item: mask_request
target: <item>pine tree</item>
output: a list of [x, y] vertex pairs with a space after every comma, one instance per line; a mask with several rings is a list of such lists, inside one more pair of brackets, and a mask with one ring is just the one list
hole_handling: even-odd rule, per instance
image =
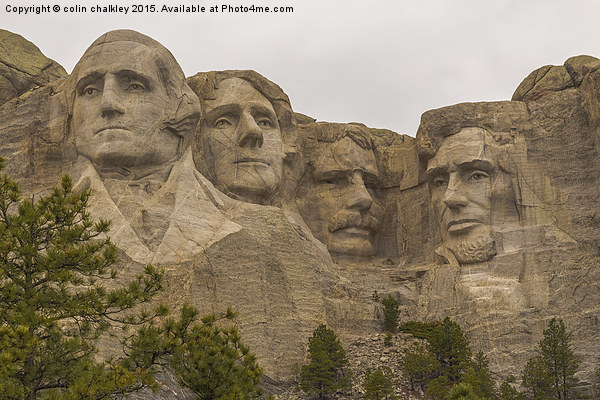
[[399, 316], [399, 304], [397, 300], [392, 296], [388, 295], [382, 302], [384, 309], [384, 329], [386, 332], [395, 333], [397, 329]]
[[411, 386], [411, 390], [415, 390], [415, 386], [419, 386], [423, 391], [430, 381], [435, 378], [435, 374], [439, 369], [440, 365], [435, 356], [425, 349], [422, 345], [418, 345], [405, 353], [402, 366], [404, 374], [409, 380]]
[[255, 356], [246, 345], [242, 343], [237, 327], [231, 323], [237, 315], [230, 309], [226, 314], [218, 318], [213, 314], [202, 317], [198, 324], [198, 311], [190, 306], [184, 304], [179, 319], [168, 318], [162, 325], [149, 325], [139, 330], [129, 343], [130, 359], [136, 368], [145, 369], [157, 364], [167, 366], [174, 370], [180, 382], [197, 394], [199, 399], [222, 400], [234, 399], [239, 400], [247, 400], [259, 398], [263, 392], [259, 385], [263, 371], [258, 364]]
[[552, 384], [552, 379], [550, 375], [550, 372], [541, 356], [536, 356], [528, 360], [528, 361], [524, 368], [522, 376], [523, 397], [527, 400], [547, 400], [552, 398], [551, 388]]
[[450, 384], [448, 380], [445, 376], [438, 376], [438, 377], [430, 381], [425, 392], [425, 399], [430, 400], [447, 400]]
[[473, 388], [470, 384], [466, 383], [458, 383], [451, 388], [448, 394], [448, 400], [481, 400], [481, 397], [477, 396]]
[[[95, 398], [133, 391], [154, 383], [150, 371], [130, 370], [119, 360], [100, 362], [95, 360], [95, 341], [111, 327], [124, 327], [145, 322], [155, 316], [145, 312], [131, 313], [132, 308], [151, 299], [161, 288], [162, 274], [150, 266], [128, 286], [110, 290], [103, 283], [114, 284], [116, 276], [116, 248], [104, 235], [109, 229], [109, 221], [93, 221], [86, 210], [90, 192], [73, 193], [71, 179], [63, 177], [60, 187], [42, 198], [21, 200], [18, 185], [3, 173], [0, 177], [0, 398], [24, 399], [49, 398]], [[164, 314], [165, 310], [160, 307], [157, 314]]]
[[348, 370], [348, 362], [345, 351], [339, 340], [333, 331], [322, 324], [315, 329], [312, 336], [309, 340], [308, 352], [309, 363], [301, 367], [299, 387], [305, 392], [317, 395], [321, 399], [328, 398], [333, 395], [338, 391], [348, 389], [351, 382], [351, 376]]
[[373, 294], [373, 300], [383, 305], [384, 323], [384, 331], [390, 333], [396, 333], [398, 326], [398, 322], [400, 313], [399, 308], [399, 302], [392, 295], [388, 295], [385, 299], [381, 300], [376, 290]]
[[593, 383], [592, 387], [595, 398], [600, 398], [600, 363], [599, 361], [596, 365], [594, 372], [593, 379]]
[[443, 321], [433, 332], [428, 340], [429, 344], [428, 348], [431, 353], [435, 355], [441, 366], [440, 371], [448, 380], [450, 384], [458, 383], [464, 373], [469, 365], [471, 357], [471, 352], [468, 341], [459, 325], [447, 316]]
[[365, 391], [363, 398], [371, 400], [395, 399], [393, 386], [394, 378], [393, 373], [389, 367], [379, 367], [374, 371], [368, 368], [365, 374], [365, 378], [364, 387]]
[[489, 370], [489, 362], [486, 356], [481, 351], [476, 354], [471, 366], [467, 370], [461, 381], [470, 385], [472, 388], [476, 396], [487, 399], [496, 399], [496, 387]]
[[540, 351], [543, 360], [550, 372], [550, 376], [552, 380], [552, 386], [554, 390], [554, 397], [558, 400], [562, 400], [575, 399], [579, 397], [576, 388], [578, 380], [575, 376], [581, 362], [581, 357], [575, 354], [571, 348], [571, 332], [567, 332], [565, 325], [561, 319], [551, 318], [548, 328], [544, 332], [544, 338], [539, 342]]
[[523, 400], [523, 395], [516, 390], [508, 381], [504, 381], [500, 386], [499, 391], [499, 399], [502, 400]]

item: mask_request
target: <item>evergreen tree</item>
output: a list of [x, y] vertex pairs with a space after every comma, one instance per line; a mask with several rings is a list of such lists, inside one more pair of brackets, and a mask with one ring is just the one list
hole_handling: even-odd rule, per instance
[[593, 393], [595, 397], [596, 398], [600, 398], [600, 362], [598, 362], [596, 366], [594, 371], [593, 382]]
[[[95, 360], [95, 340], [113, 326], [125, 327], [146, 322], [154, 316], [144, 312], [138, 313], [126, 312], [141, 303], [148, 302], [161, 287], [162, 274], [150, 266], [146, 267], [145, 272], [124, 288], [108, 289], [104, 283], [115, 285], [116, 271], [116, 247], [103, 235], [109, 230], [109, 221], [93, 222], [86, 209], [90, 192], [73, 193], [71, 179], [63, 177], [60, 187], [42, 198], [21, 200], [18, 185], [3, 173], [0, 177], [0, 399], [71, 398], [98, 398], [137, 390], [154, 382], [148, 370], [130, 370], [119, 360], [101, 363]], [[160, 307], [157, 314], [165, 314], [165, 310]]]
[[416, 338], [429, 340], [436, 328], [440, 326], [441, 322], [437, 321], [426, 323], [415, 321], [407, 321], [399, 326], [399, 330], [405, 333], [410, 334]]
[[445, 376], [440, 376], [430, 381], [425, 392], [425, 399], [430, 400], [447, 400], [449, 389], [450, 384], [448, 380]]
[[309, 340], [308, 353], [309, 363], [301, 367], [299, 387], [305, 392], [317, 395], [321, 399], [328, 398], [333, 395], [338, 391], [349, 389], [352, 378], [347, 370], [349, 364], [346, 357], [346, 353], [339, 340], [333, 331], [322, 324], [315, 329], [312, 336]]
[[391, 333], [395, 333], [397, 329], [399, 317], [399, 304], [397, 300], [392, 296], [388, 295], [382, 302], [384, 309], [384, 331]]
[[471, 352], [468, 341], [459, 325], [447, 316], [440, 325], [434, 330], [429, 339], [429, 344], [428, 348], [435, 356], [440, 364], [440, 373], [446, 377], [451, 385], [458, 382], [469, 365], [471, 356]]
[[397, 331], [400, 312], [399, 309], [399, 302], [392, 295], [388, 295], [387, 297], [382, 300], [376, 290], [372, 296], [374, 301], [383, 305], [384, 323], [384, 331], [390, 333], [394, 333]]
[[551, 392], [552, 380], [550, 371], [541, 356], [535, 356], [529, 360], [524, 368], [522, 376], [523, 397], [527, 400], [547, 400], [552, 398]]
[[408, 379], [411, 386], [411, 390], [415, 390], [415, 386], [419, 386], [421, 390], [424, 390], [430, 381], [435, 378], [436, 373], [439, 369], [440, 365], [435, 356], [422, 346], [419, 345], [408, 351], [404, 356], [402, 367], [405, 375]]
[[486, 356], [481, 351], [476, 354], [471, 366], [467, 370], [461, 381], [468, 384], [472, 387], [474, 393], [478, 397], [491, 400], [496, 398], [496, 390], [495, 383], [491, 377], [489, 369], [489, 362]]
[[500, 386], [499, 391], [499, 399], [502, 400], [523, 400], [523, 395], [518, 392], [508, 381], [504, 381]]
[[563, 320], [554, 318], [550, 322], [548, 327], [544, 332], [544, 337], [539, 344], [539, 350], [543, 361], [549, 373], [552, 382], [553, 394], [553, 398], [560, 400], [565, 400], [578, 398], [576, 387], [578, 380], [575, 376], [581, 363], [581, 358], [573, 353], [571, 346], [571, 333], [566, 331]]
[[372, 400], [395, 399], [394, 393], [393, 382], [394, 380], [393, 373], [389, 367], [378, 367], [374, 372], [369, 369], [368, 368], [365, 374], [365, 380], [364, 387], [365, 391], [363, 398]]
[[263, 392], [259, 385], [263, 371], [258, 364], [255, 356], [243, 343], [236, 327], [230, 324], [223, 324], [224, 321], [232, 321], [236, 315], [231, 309], [223, 316], [217, 319], [214, 314], [203, 317], [201, 323], [197, 322], [198, 310], [184, 304], [179, 320], [169, 318], [161, 326], [149, 325], [139, 330], [129, 343], [130, 355], [129, 359], [135, 367], [145, 369], [157, 364], [168, 366], [174, 370], [181, 383], [197, 394], [199, 399], [214, 400], [247, 400], [259, 398]]
[[472, 386], [467, 383], [462, 383], [462, 382], [453, 386], [448, 393], [448, 400], [481, 400], [481, 397], [477, 396]]

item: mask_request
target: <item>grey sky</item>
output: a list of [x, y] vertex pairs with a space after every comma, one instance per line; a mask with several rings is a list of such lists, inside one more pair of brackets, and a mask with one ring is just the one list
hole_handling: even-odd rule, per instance
[[[374, 0], [370, 1], [292, 0], [137, 0], [130, 3], [123, 0], [46, 0], [42, 1], [0, 0], [0, 27], [19, 34], [36, 44], [44, 54], [60, 63], [69, 73], [88, 45], [107, 30], [126, 28], [137, 30], [154, 38], [171, 50], [188, 76], [200, 71], [227, 69], [254, 69], [280, 85], [290, 98], [294, 110], [321, 120], [340, 122], [362, 122], [372, 127], [385, 128], [415, 136], [421, 113], [427, 110], [466, 101], [508, 100], [520, 82], [534, 69], [547, 64], [561, 65], [569, 57], [581, 54], [600, 56], [600, 2], [593, 0], [568, 1], [558, 0]], [[115, 4], [129, 7], [132, 3], [166, 5], [194, 4], [199, 5], [293, 6], [294, 13], [264, 14], [242, 13], [152, 14], [95, 14], [89, 12], [90, 6]], [[89, 7], [85, 14], [64, 14], [18, 15], [6, 12], [6, 5], [23, 6], [36, 4], [80, 5]]]

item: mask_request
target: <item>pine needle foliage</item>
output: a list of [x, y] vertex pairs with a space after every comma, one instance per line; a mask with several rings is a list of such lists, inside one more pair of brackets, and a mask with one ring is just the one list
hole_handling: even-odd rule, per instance
[[217, 317], [213, 314], [205, 316], [198, 321], [198, 310], [188, 305], [184, 305], [178, 319], [169, 318], [159, 325], [151, 324], [139, 330], [129, 341], [129, 356], [133, 366], [143, 370], [158, 365], [172, 369], [176, 374], [181, 384], [192, 390], [200, 399], [213, 400], [247, 400], [260, 398], [264, 391], [258, 386], [263, 372], [250, 348], [243, 344], [237, 327], [231, 323], [237, 315], [230, 308], [225, 315]]
[[299, 385], [302, 390], [310, 394], [316, 395], [320, 399], [324, 399], [331, 398], [336, 392], [346, 390], [350, 387], [351, 381], [351, 376], [348, 370], [349, 363], [346, 357], [346, 353], [341, 343], [333, 331], [322, 324], [315, 329], [312, 336], [309, 340], [308, 353], [309, 363], [301, 367]]
[[[111, 327], [125, 327], [145, 323], [157, 315], [166, 313], [162, 307], [152, 312], [133, 312], [132, 308], [149, 301], [161, 288], [162, 273], [149, 265], [142, 274], [124, 287], [108, 288], [116, 278], [117, 249], [106, 236], [110, 223], [105, 220], [93, 221], [86, 209], [91, 192], [74, 193], [71, 180], [65, 176], [60, 185], [48, 195], [38, 198], [22, 199], [18, 185], [8, 175], [0, 174], [0, 399], [73, 398], [99, 399], [111, 395], [122, 394], [155, 384], [150, 374], [146, 371], [127, 369], [119, 360], [95, 361], [95, 341]], [[4, 166], [4, 161], [0, 161], [0, 172]]]
[[365, 379], [364, 386], [365, 392], [363, 396], [364, 399], [373, 400], [390, 400], [398, 398], [394, 394], [394, 376], [392, 370], [388, 367], [379, 367], [374, 371], [368, 368], [365, 374]]

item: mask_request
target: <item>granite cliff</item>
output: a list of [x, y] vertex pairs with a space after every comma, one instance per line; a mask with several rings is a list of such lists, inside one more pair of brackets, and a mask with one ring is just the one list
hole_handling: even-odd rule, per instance
[[[70, 173], [79, 188], [92, 189], [91, 215], [113, 220], [111, 236], [121, 251], [122, 276], [127, 279], [149, 262], [166, 269], [166, 289], [159, 300], [176, 308], [188, 302], [207, 314], [231, 306], [239, 312], [241, 333], [258, 357], [274, 390], [291, 376], [292, 365], [303, 362], [307, 337], [318, 324], [327, 323], [349, 344], [381, 328], [371, 293], [393, 294], [401, 303], [402, 319], [429, 321], [450, 316], [462, 325], [475, 351], [482, 350], [492, 359], [491, 368], [501, 376], [518, 375], [551, 317], [560, 317], [574, 334], [574, 350], [584, 358], [580, 378], [587, 384], [600, 354], [600, 207], [600, 60], [589, 56], [572, 57], [562, 66], [545, 66], [531, 73], [518, 87], [510, 101], [457, 104], [424, 112], [416, 138], [358, 124], [323, 123], [294, 112], [287, 94], [280, 87], [254, 71], [204, 71], [186, 79], [172, 54], [156, 41], [133, 31], [111, 31], [93, 42], [70, 75], [18, 36], [3, 31], [0, 40], [0, 72], [0, 105], [0, 155], [8, 160], [7, 169], [29, 195], [43, 193], [58, 184], [61, 174]], [[119, 73], [143, 68], [141, 86], [149, 90], [143, 98], [131, 97], [130, 86], [119, 93]], [[107, 72], [98, 77], [98, 64]]]

